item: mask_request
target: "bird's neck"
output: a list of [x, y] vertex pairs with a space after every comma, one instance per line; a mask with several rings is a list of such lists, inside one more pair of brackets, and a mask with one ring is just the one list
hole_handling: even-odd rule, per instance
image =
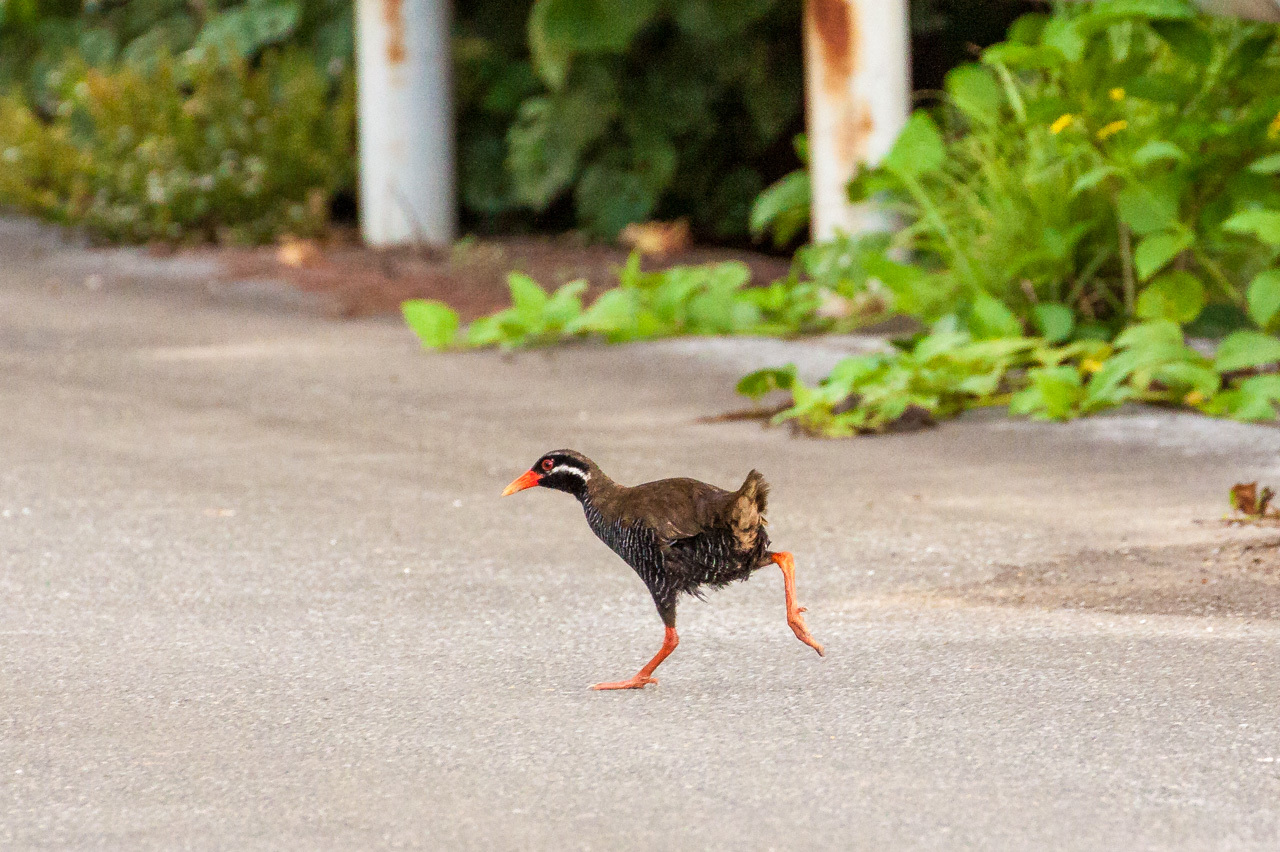
[[597, 467], [593, 467], [587, 481], [581, 489], [574, 494], [585, 507], [597, 506], [601, 503], [609, 503], [623, 488], [606, 475]]

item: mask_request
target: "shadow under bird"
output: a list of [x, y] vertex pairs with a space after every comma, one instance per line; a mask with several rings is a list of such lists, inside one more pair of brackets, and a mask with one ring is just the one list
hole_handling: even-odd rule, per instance
[[665, 626], [664, 640], [658, 653], [630, 680], [595, 684], [593, 690], [638, 689], [658, 681], [651, 675], [679, 644], [675, 624], [677, 599], [682, 592], [701, 597], [702, 587], [717, 587], [748, 578], [755, 570], [776, 563], [783, 574], [787, 622], [797, 638], [823, 656], [823, 648], [812, 637], [802, 615], [806, 610], [796, 604], [793, 554], [770, 551], [765, 518], [768, 486], [760, 472], [751, 471], [738, 491], [729, 491], [689, 478], [667, 479], [630, 487], [613, 482], [591, 459], [571, 449], [548, 452], [504, 490], [502, 497], [536, 486], [567, 492], [580, 500], [592, 531], [637, 572], [652, 596]]

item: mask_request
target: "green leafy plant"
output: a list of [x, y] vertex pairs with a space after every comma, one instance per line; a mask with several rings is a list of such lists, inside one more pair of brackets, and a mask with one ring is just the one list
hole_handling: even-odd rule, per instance
[[351, 0], [214, 0], [210, 2], [90, 0], [86, 2], [11, 0], [0, 8], [0, 202], [60, 222], [83, 225], [102, 238], [122, 240], [200, 240], [263, 241], [284, 234], [313, 234], [327, 222], [332, 197], [353, 191], [353, 22]]
[[[1190, 407], [1212, 414], [1250, 420], [1275, 419], [1280, 317], [1280, 153], [1280, 53], [1277, 27], [1199, 16], [1184, 0], [1098, 0], [1020, 19], [1006, 42], [985, 50], [981, 63], [952, 70], [942, 105], [916, 111], [886, 159], [853, 182], [852, 196], [882, 203], [904, 223], [900, 231], [805, 248], [797, 263], [810, 277], [850, 297], [862, 293], [883, 298], [886, 311], [952, 330], [895, 353], [843, 367], [815, 390], [790, 382], [795, 405], [779, 419], [798, 419], [808, 430], [836, 435], [885, 429], [910, 409], [942, 417], [999, 399], [1015, 413], [1058, 419], [1090, 414], [1131, 400]], [[778, 186], [756, 204], [761, 224], [778, 223], [778, 209], [799, 210], [802, 199]], [[1186, 334], [1227, 335], [1212, 359], [1187, 345]], [[973, 359], [991, 348], [986, 341], [999, 341], [1017, 356], [993, 366]], [[1008, 396], [972, 393], [972, 382], [997, 374]]]
[[353, 99], [349, 76], [335, 83], [304, 54], [292, 51], [264, 55], [255, 66], [240, 58], [188, 53], [183, 59], [159, 58], [146, 68], [127, 64], [99, 71], [73, 58], [52, 72], [47, 102], [53, 117], [45, 119], [18, 94], [0, 98], [0, 202], [65, 223], [83, 225], [100, 236], [124, 241], [214, 239], [235, 242], [264, 241], [282, 233], [309, 234], [319, 231], [328, 220], [331, 197], [352, 183]]
[[[740, 380], [738, 392], [757, 400], [778, 389], [791, 395], [791, 404], [771, 417], [774, 424], [792, 421], [806, 432], [831, 438], [920, 427], [977, 407], [1007, 406], [1011, 413], [1046, 420], [1066, 420], [1111, 409], [1130, 401], [1189, 408], [1246, 421], [1273, 421], [1280, 398], [1280, 375], [1233, 373], [1235, 367], [1245, 370], [1263, 365], [1256, 342], [1234, 336], [1225, 341], [1216, 361], [1186, 346], [1176, 322], [1159, 320], [1130, 327], [1113, 342], [1083, 340], [1061, 345], [1023, 336], [976, 338], [970, 333], [942, 326], [891, 351], [844, 359], [827, 377], [812, 387], [798, 379], [793, 366], [756, 371]], [[1235, 352], [1251, 353], [1237, 361]], [[1269, 356], [1280, 361], [1280, 351]]]
[[644, 0], [537, 0], [528, 6], [528, 54], [506, 41], [499, 28], [474, 26], [460, 66], [466, 92], [472, 85], [484, 98], [482, 111], [499, 119], [486, 124], [474, 168], [463, 158], [464, 197], [483, 199], [493, 212], [523, 208], [547, 215], [558, 205], [571, 204], [577, 224], [596, 236], [611, 238], [628, 223], [655, 217], [690, 219], [697, 230], [716, 238], [745, 235], [752, 200], [789, 160], [775, 151], [798, 126], [803, 99], [800, 57], [800, 3], [775, 0], [730, 4]]
[[412, 300], [403, 305], [406, 320], [427, 347], [440, 348], [457, 345], [509, 347], [539, 345], [574, 337], [597, 336], [612, 343], [684, 335], [790, 334], [830, 327], [830, 322], [819, 316], [820, 294], [815, 286], [791, 282], [778, 282], [768, 287], [749, 287], [749, 269], [737, 261], [643, 272], [638, 254], [632, 256], [620, 274], [620, 285], [599, 295], [588, 307], [581, 302], [586, 282], [572, 281], [549, 294], [528, 276], [513, 272], [508, 279], [513, 307], [475, 321], [459, 334], [457, 313], [442, 303]]

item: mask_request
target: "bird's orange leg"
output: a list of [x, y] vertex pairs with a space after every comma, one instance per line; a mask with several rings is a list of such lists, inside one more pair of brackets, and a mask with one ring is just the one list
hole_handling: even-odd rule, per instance
[[651, 676], [658, 666], [675, 650], [679, 641], [676, 629], [669, 625], [665, 630], [664, 640], [660, 649], [650, 661], [631, 679], [627, 681], [600, 683], [593, 686], [594, 690], [640, 689], [649, 684], [656, 684], [657, 680]]
[[802, 615], [807, 609], [797, 605], [794, 574], [795, 570], [794, 556], [788, 552], [771, 553], [771, 558], [780, 568], [783, 574], [787, 613], [787, 621], [797, 638], [814, 649], [821, 656], [825, 655], [823, 646], [817, 643], [811, 635]]

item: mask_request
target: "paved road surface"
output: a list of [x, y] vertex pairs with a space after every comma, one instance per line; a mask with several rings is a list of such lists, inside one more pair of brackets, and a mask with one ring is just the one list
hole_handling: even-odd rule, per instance
[[[830, 349], [747, 342], [687, 342], [521, 354], [424, 354], [395, 322], [334, 322], [282, 301], [269, 287], [207, 288], [201, 265], [65, 250], [21, 223], [5, 222], [0, 230], [0, 844], [8, 849], [1245, 849], [1280, 849], [1280, 639], [1274, 533], [1223, 527], [1225, 489], [1238, 479], [1280, 478], [1280, 431], [1142, 411], [1063, 427], [978, 417], [918, 435], [849, 442], [806, 441], [748, 423], [698, 425], [696, 418], [735, 407], [731, 380], [745, 368], [792, 355], [820, 367]], [[593, 537], [569, 497], [541, 490], [498, 501], [500, 489], [546, 449], [581, 448], [624, 483], [682, 473], [733, 486], [755, 465], [772, 480], [774, 540], [798, 553], [800, 593], [825, 660], [795, 641], [784, 622], [780, 579], [770, 571], [680, 610], [682, 644], [647, 691], [594, 694], [589, 683], [628, 676], [658, 647], [661, 626], [638, 580]]]

